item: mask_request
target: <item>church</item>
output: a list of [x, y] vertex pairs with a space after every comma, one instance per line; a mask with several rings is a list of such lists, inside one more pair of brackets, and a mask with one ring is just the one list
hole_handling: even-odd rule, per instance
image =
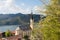
[[21, 36], [27, 35], [31, 35], [31, 31], [33, 30], [33, 12], [31, 12], [30, 17], [30, 23], [27, 25], [22, 25], [16, 28], [15, 33], [15, 35], [23, 35]]

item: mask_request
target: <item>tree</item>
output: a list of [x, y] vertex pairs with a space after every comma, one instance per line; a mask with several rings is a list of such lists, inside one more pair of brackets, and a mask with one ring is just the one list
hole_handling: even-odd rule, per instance
[[34, 29], [32, 30], [31, 37], [30, 36], [31, 40], [42, 40], [42, 36], [40, 30], [41, 26], [40, 28], [39, 23], [35, 23], [34, 21]]
[[46, 11], [47, 17], [44, 19], [40, 21], [40, 25], [42, 28], [41, 27], [41, 32], [43, 35], [43, 40], [60, 40], [60, 2], [59, 4], [60, 0], [50, 0], [50, 4], [46, 7]]
[[9, 31], [8, 29], [5, 33], [5, 34], [6, 37], [10, 37], [11, 35], [10, 29]]
[[30, 40], [28, 35], [25, 35], [24, 38], [26, 40]]

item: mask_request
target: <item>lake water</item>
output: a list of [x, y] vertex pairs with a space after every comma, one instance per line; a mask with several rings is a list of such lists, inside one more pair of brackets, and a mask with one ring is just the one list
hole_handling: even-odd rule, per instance
[[8, 30], [13, 31], [20, 25], [7, 25], [5, 26], [0, 26], [0, 32], [4, 32]]

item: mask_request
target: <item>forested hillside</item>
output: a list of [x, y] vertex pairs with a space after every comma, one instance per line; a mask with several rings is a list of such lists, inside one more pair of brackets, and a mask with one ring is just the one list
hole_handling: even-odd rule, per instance
[[[18, 25], [26, 23], [29, 23], [30, 19], [30, 14], [26, 14], [18, 13], [16, 14], [0, 14], [0, 25]], [[44, 18], [46, 16], [42, 15], [37, 15], [39, 14], [35, 15], [37, 14], [33, 14], [34, 21], [37, 22], [41, 19], [40, 17], [43, 16], [42, 18]]]

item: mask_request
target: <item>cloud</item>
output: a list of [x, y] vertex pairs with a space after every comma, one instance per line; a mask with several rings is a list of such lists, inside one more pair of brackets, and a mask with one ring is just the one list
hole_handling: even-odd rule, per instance
[[21, 3], [22, 6], [25, 6], [25, 3]]
[[0, 0], [0, 6], [4, 7], [8, 6], [12, 4], [13, 0]]
[[45, 11], [47, 10], [43, 7], [45, 6], [34, 6], [33, 10], [34, 9], [36, 11]]
[[38, 11], [39, 9], [40, 11], [43, 10], [43, 8], [39, 6], [34, 6], [34, 10]]
[[9, 8], [13, 2], [13, 0], [0, 0], [0, 13], [4, 13], [8, 12], [10, 8]]
[[43, 9], [42, 8], [42, 7], [35, 5], [37, 6], [31, 7], [30, 6], [24, 9], [21, 7], [24, 6], [25, 8], [26, 4], [25, 3], [21, 3], [21, 5], [17, 5], [13, 2], [15, 2], [15, 0], [0, 0], [0, 13], [6, 14], [13, 13], [22, 13], [25, 14], [23, 13], [28, 14], [32, 11], [31, 10], [32, 8], [35, 12], [39, 10], [45, 10]]
[[34, 6], [33, 10], [35, 11], [33, 12], [40, 14], [44, 14], [45, 15], [44, 11], [45, 11], [47, 10], [43, 7], [45, 6], [36, 6], [38, 5]]
[[[14, 1], [16, 0], [0, 0], [0, 13], [6, 14], [11, 13], [20, 13], [18, 12], [23, 13], [29, 13], [29, 9], [28, 8], [26, 9], [21, 8], [19, 5], [14, 4]], [[26, 4], [22, 3], [20, 4], [23, 6]]]

